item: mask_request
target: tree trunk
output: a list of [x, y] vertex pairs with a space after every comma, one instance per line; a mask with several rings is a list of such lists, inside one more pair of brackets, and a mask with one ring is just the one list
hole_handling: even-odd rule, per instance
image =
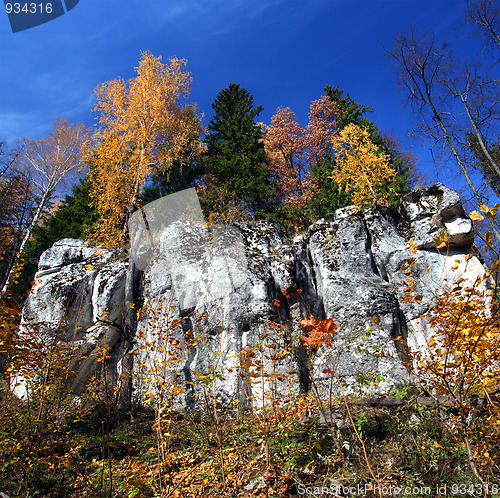
[[6, 275], [4, 283], [0, 292], [0, 299], [4, 296], [8, 289], [11, 283], [11, 281], [16, 264], [24, 250], [34, 228], [39, 221], [42, 213], [50, 197], [52, 190], [49, 190], [44, 192], [41, 199], [36, 211], [30, 224], [15, 255], [15, 257], [11, 260], [8, 271]]
[[125, 293], [125, 313], [122, 337], [121, 359], [122, 369], [119, 379], [120, 392], [118, 402], [118, 409], [125, 411], [129, 411], [132, 403], [132, 383], [133, 361], [134, 357], [130, 353], [133, 347], [137, 324], [136, 294], [138, 272], [133, 258], [130, 258], [126, 274]]
[[500, 181], [500, 168], [498, 164], [494, 160], [491, 156], [485, 144], [481, 134], [470, 112], [470, 110], [464, 97], [461, 93], [460, 97], [470, 122], [474, 130], [474, 133], [483, 152], [491, 167], [495, 172], [495, 173]]
[[[436, 108], [434, 105], [432, 97], [428, 89], [426, 103], [430, 106], [434, 118], [438, 124], [442, 131], [445, 139], [448, 144], [464, 178], [479, 204], [484, 203], [484, 199], [477, 190], [470, 176], [466, 166], [463, 162], [454, 143], [446, 126]], [[496, 240], [500, 243], [500, 233], [494, 221], [487, 216], [487, 220], [490, 226], [491, 231]]]
[[119, 379], [120, 392], [118, 402], [118, 409], [125, 411], [129, 411], [132, 403], [132, 390], [133, 392], [132, 380], [134, 356], [130, 354], [135, 342], [135, 337], [137, 329], [137, 313], [139, 301], [141, 294], [141, 282], [140, 273], [136, 265], [135, 257], [142, 233], [139, 229], [129, 253], [129, 263], [127, 268], [125, 285], [124, 298], [125, 317], [124, 318], [121, 356], [122, 360], [122, 370]]

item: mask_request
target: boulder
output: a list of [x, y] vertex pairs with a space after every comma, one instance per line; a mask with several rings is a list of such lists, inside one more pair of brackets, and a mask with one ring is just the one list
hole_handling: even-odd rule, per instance
[[435, 238], [445, 231], [449, 232], [450, 238], [448, 247], [467, 247], [472, 245], [474, 240], [472, 221], [465, 214], [458, 192], [438, 183], [429, 188], [417, 190], [404, 197], [402, 203], [413, 232], [413, 241], [419, 249], [432, 249], [436, 248]]
[[39, 260], [38, 271], [40, 276], [48, 272], [53, 272], [57, 271], [64, 266], [74, 263], [80, 263], [96, 254], [96, 248], [91, 248], [86, 246], [84, 241], [76, 239], [61, 239], [41, 255]]

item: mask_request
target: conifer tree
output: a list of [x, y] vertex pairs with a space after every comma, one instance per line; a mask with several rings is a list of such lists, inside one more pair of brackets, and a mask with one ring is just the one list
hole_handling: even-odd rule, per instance
[[332, 171], [334, 168], [334, 160], [332, 154], [328, 153], [321, 161], [312, 165], [310, 173], [312, 184], [311, 188], [312, 192], [310, 201], [308, 202], [307, 209], [308, 218], [312, 222], [318, 219], [324, 218], [328, 220], [333, 220], [336, 210], [351, 204], [352, 200], [348, 192], [336, 183], [332, 178]]
[[194, 162], [182, 165], [179, 161], [174, 161], [167, 172], [161, 171], [152, 175], [151, 180], [143, 190], [141, 197], [142, 203], [144, 205], [160, 198], [188, 188], [196, 186], [196, 181], [200, 180], [203, 170], [201, 162]]
[[249, 92], [235, 83], [231, 84], [219, 93], [212, 105], [214, 115], [208, 126], [209, 131], [206, 138], [207, 150], [205, 156], [205, 164], [206, 172], [204, 178], [206, 189], [201, 198], [205, 211], [211, 212], [223, 210], [229, 205], [235, 206], [257, 218], [261, 218], [273, 213], [275, 204], [271, 175], [263, 142], [263, 130], [254, 120], [262, 110], [262, 106], [253, 107], [253, 98]]

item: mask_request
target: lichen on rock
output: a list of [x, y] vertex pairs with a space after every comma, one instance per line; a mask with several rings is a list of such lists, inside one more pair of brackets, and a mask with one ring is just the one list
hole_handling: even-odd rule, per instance
[[[182, 403], [194, 407], [203, 389], [197, 380], [207, 372], [215, 372], [213, 386], [217, 399], [224, 404], [235, 399], [246, 400], [261, 395], [261, 388], [249, 382], [240, 366], [242, 350], [271, 342], [286, 352], [276, 365], [262, 368], [277, 368], [275, 374], [287, 379], [284, 389], [297, 393], [310, 388], [310, 374], [326, 389], [330, 377], [322, 372], [333, 362], [348, 391], [387, 392], [408, 378], [401, 338], [413, 349], [422, 346], [422, 325], [418, 318], [429, 307], [432, 297], [427, 288], [457, 278], [451, 269], [459, 259], [461, 276], [472, 281], [485, 272], [472, 250], [473, 238], [471, 221], [465, 214], [458, 194], [441, 184], [404, 196], [398, 212], [376, 206], [364, 212], [353, 206], [338, 210], [333, 221], [319, 220], [303, 235], [292, 239], [276, 226], [265, 222], [210, 227], [186, 221], [172, 223], [158, 236], [159, 244], [148, 255], [142, 278], [143, 309], [138, 324], [141, 340], [148, 345], [166, 327], [172, 327], [172, 342], [184, 350], [171, 370], [172, 382], [177, 382], [185, 393]], [[63, 239], [42, 255], [33, 290], [24, 306], [22, 327], [38, 326], [48, 334], [63, 330], [64, 341], [80, 341], [83, 359], [72, 362], [78, 373], [74, 391], [82, 390], [91, 373], [97, 368], [92, 353], [99, 343], [106, 342], [111, 350], [109, 364], [111, 378], [120, 375], [122, 321], [126, 313], [123, 294], [127, 261], [104, 251], [97, 252], [78, 241]], [[312, 315], [321, 319], [332, 318], [341, 325], [330, 348], [321, 347], [312, 358], [307, 358], [300, 344], [301, 321]], [[410, 258], [414, 261], [413, 268], [417, 292], [423, 296], [416, 307], [405, 303], [402, 287], [407, 277], [404, 268]], [[450, 234], [447, 251], [438, 252], [434, 238], [445, 230]], [[159, 361], [153, 351], [138, 350], [137, 365]], [[417, 247], [416, 253], [409, 244], [410, 237]], [[198, 341], [191, 341], [191, 331], [195, 331]], [[147, 307], [157, 311], [148, 314]]]

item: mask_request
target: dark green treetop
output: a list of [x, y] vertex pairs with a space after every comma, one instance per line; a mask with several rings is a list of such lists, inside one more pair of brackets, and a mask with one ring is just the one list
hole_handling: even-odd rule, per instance
[[153, 174], [150, 181], [144, 189], [141, 196], [141, 202], [144, 206], [151, 202], [160, 198], [191, 187], [195, 187], [196, 183], [200, 179], [203, 172], [202, 164], [193, 162], [193, 163], [183, 165], [178, 161], [174, 161], [167, 172], [160, 172]]
[[372, 107], [363, 106], [352, 100], [349, 94], [341, 95], [345, 92], [337, 87], [333, 87], [327, 84], [324, 88], [325, 93], [331, 100], [337, 104], [338, 109], [337, 124], [337, 128], [341, 130], [350, 124], [353, 124], [361, 126], [367, 129], [372, 134], [376, 129], [373, 121], [369, 121], [366, 117], [366, 113], [374, 111]]
[[275, 201], [272, 185], [272, 177], [262, 139], [263, 131], [255, 119], [262, 110], [262, 106], [253, 107], [253, 98], [249, 92], [235, 83], [231, 83], [228, 88], [223, 89], [217, 96], [212, 105], [214, 115], [208, 126], [208, 133], [205, 140], [206, 145], [204, 181], [207, 189], [201, 203], [207, 211], [222, 210], [229, 202], [257, 218], [269, 216], [275, 209]]
[[312, 189], [313, 193], [312, 199], [308, 203], [307, 207], [309, 223], [321, 218], [332, 220], [336, 210], [349, 205], [352, 203], [349, 194], [330, 178], [335, 165], [334, 159], [329, 153], [322, 161], [311, 166], [310, 174], [313, 181]]

